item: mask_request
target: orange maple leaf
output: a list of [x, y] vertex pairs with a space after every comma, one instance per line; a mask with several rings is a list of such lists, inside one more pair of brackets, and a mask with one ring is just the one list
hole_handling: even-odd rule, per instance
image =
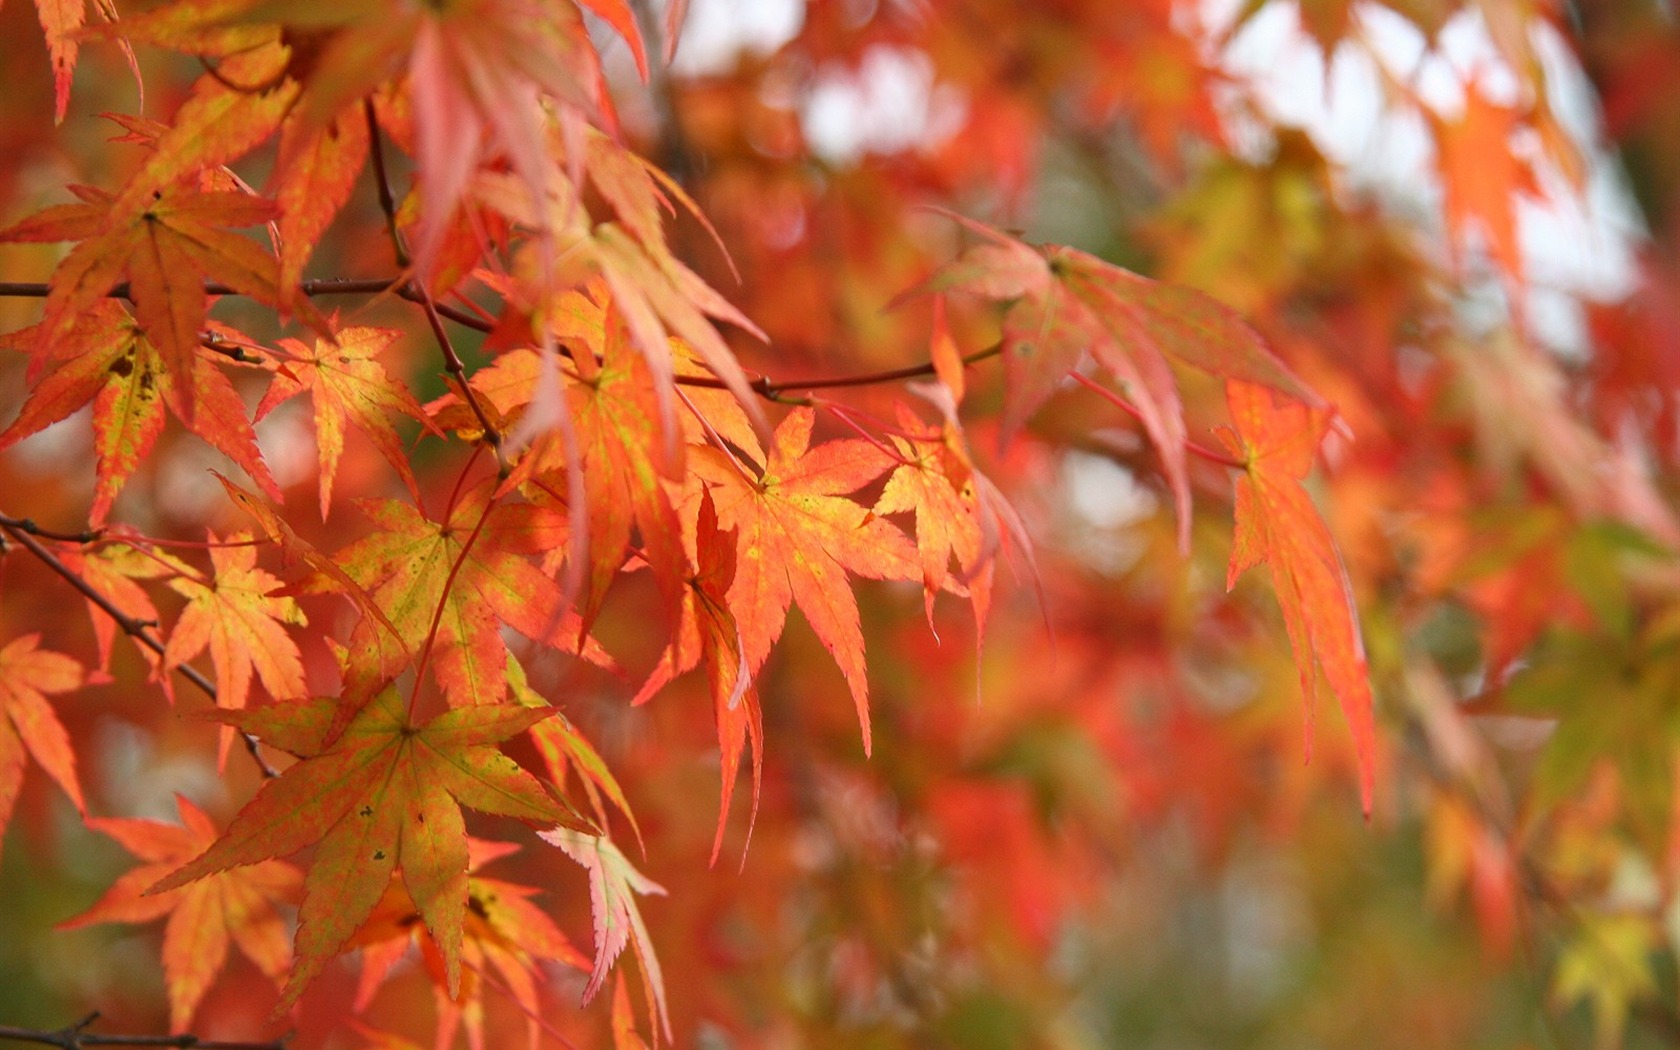
[[[55, 123], [61, 123], [65, 116], [78, 55], [80, 31], [86, 19], [86, 6], [84, 0], [35, 0], [38, 18], [43, 30], [53, 71], [55, 102], [54, 115]], [[100, 11], [110, 17], [114, 13], [109, 6], [109, 0], [100, 3]]]
[[858, 610], [847, 574], [880, 579], [920, 580], [921, 572], [914, 549], [898, 529], [845, 496], [869, 484], [896, 464], [878, 444], [850, 438], [810, 447], [815, 413], [798, 407], [777, 427], [767, 459], [755, 445], [747, 450], [760, 474], [752, 478], [741, 463], [715, 448], [697, 450], [692, 473], [709, 487], [721, 527], [736, 531], [737, 560], [727, 600], [739, 626], [742, 657], [751, 675], [756, 675], [783, 629], [789, 607], [796, 603], [841, 669], [854, 699], [866, 754], [871, 750], [867, 672]]
[[[684, 594], [677, 628], [667, 648], [632, 703], [643, 704], [672, 679], [703, 664], [708, 674], [722, 761], [720, 807], [710, 862], [715, 865], [721, 846], [744, 747], [752, 745], [752, 802], [746, 839], [749, 845], [761, 797], [763, 750], [762, 712], [743, 653], [740, 631], [728, 603], [728, 592], [735, 578], [736, 547], [719, 529], [715, 507], [708, 491], [702, 493], [690, 545], [696, 568]], [[743, 865], [747, 845], [743, 844]]]
[[579, 132], [585, 116], [602, 116], [608, 103], [598, 57], [578, 8], [566, 0], [456, 0], [452, 3], [394, 8], [383, 0], [256, 2], [248, 5], [247, 21], [307, 22], [322, 38], [306, 70], [299, 111], [307, 124], [321, 126], [388, 80], [397, 68], [406, 68], [424, 216], [417, 252], [422, 272], [431, 271], [442, 237], [476, 167], [500, 153], [518, 176], [538, 196], [559, 175], [546, 149], [540, 102], [544, 96], [558, 103], [560, 122]]
[[[101, 298], [79, 313], [67, 330], [55, 338], [46, 324], [13, 335], [36, 345], [29, 372], [42, 373], [19, 415], [0, 436], [0, 450], [65, 418], [92, 400], [96, 482], [89, 516], [91, 525], [100, 526], [124, 485], [155, 444], [164, 427], [166, 407], [195, 434], [232, 459], [274, 499], [281, 493], [264, 463], [238, 391], [205, 352], [195, 347], [185, 382], [168, 369], [157, 348], [120, 304]], [[198, 412], [188, 415], [186, 405], [197, 404]]]
[[1177, 381], [1167, 358], [1219, 376], [1263, 384], [1303, 400], [1316, 400], [1234, 312], [1200, 291], [1150, 280], [1076, 249], [1052, 245], [1038, 250], [976, 222], [952, 216], [987, 239], [949, 265], [929, 283], [929, 290], [959, 290], [1005, 303], [1002, 348], [1006, 387], [1002, 423], [1005, 439], [1017, 431], [1089, 354], [1118, 382], [1126, 397], [1122, 404], [1138, 418], [1158, 452], [1176, 506], [1180, 549], [1189, 550], [1190, 497], [1183, 412]]
[[1456, 120], [1433, 120], [1448, 226], [1460, 233], [1472, 225], [1479, 227], [1487, 243], [1487, 252], [1511, 279], [1521, 282], [1524, 271], [1516, 217], [1516, 202], [1521, 195], [1538, 193], [1538, 186], [1531, 166], [1512, 151], [1510, 139], [1521, 123], [1522, 113], [1514, 107], [1500, 105], [1486, 98], [1476, 80], [1464, 84], [1464, 111]]
[[[603, 795], [626, 816], [639, 842], [642, 835], [637, 819], [619, 782], [597, 750], [563, 713], [556, 711], [553, 716], [531, 727], [529, 734], [554, 784], [564, 787], [571, 772], [576, 772], [598, 822], [604, 827], [608, 825], [608, 815], [602, 800]], [[548, 708], [550, 703], [531, 687], [524, 668], [510, 652], [507, 667], [508, 683], [513, 701], [529, 707]]]
[[[590, 293], [598, 303], [608, 296], [650, 369], [662, 425], [670, 425], [676, 404], [674, 380], [681, 358], [670, 337], [678, 337], [735, 396], [764, 434], [770, 429], [742, 367], [712, 322], [724, 321], [764, 341], [763, 331], [672, 253], [662, 234], [663, 211], [673, 210], [673, 199], [704, 224], [704, 216], [678, 185], [653, 166], [602, 134], [590, 133], [584, 141], [585, 149], [574, 161], [613, 210], [617, 218], [598, 222], [585, 206], [582, 184], [556, 177], [540, 195], [511, 174], [485, 173], [473, 186], [478, 199], [495, 212], [530, 229], [545, 231], [554, 242], [567, 245], [567, 265], [581, 277], [596, 277], [605, 290]], [[517, 272], [517, 298], [542, 304], [554, 300], [552, 265], [527, 260]], [[586, 378], [591, 374], [589, 362], [578, 362]]]
[[[599, 284], [593, 297], [574, 291], [561, 296], [544, 313], [544, 322], [570, 351], [578, 375], [567, 377], [564, 386], [571, 434], [556, 429], [539, 435], [502, 485], [503, 492], [532, 481], [546, 488], [545, 477], [568, 477], [570, 470], [580, 470], [586, 513], [586, 534], [578, 528], [576, 508], [572, 508], [572, 536], [567, 557], [586, 555], [587, 565], [573, 568], [582, 584], [580, 607], [582, 629], [587, 631], [631, 549], [633, 532], [641, 538], [640, 557], [647, 563], [671, 610], [676, 608], [686, 567], [677, 516], [662, 478], [682, 476], [681, 443], [661, 440], [663, 429], [651, 366], [631, 347], [615, 306]], [[474, 377], [474, 384], [505, 415], [526, 407], [543, 384], [541, 355], [523, 347], [504, 354]]]
[[77, 778], [75, 757], [69, 737], [45, 695], [69, 692], [83, 686], [86, 675], [81, 664], [69, 656], [38, 648], [39, 633], [17, 637], [0, 649], [0, 836], [8, 825], [20, 788], [27, 757], [31, 757], [57, 782], [81, 813], [87, 811]]
[[[0, 241], [31, 242], [79, 241], [53, 272], [41, 337], [50, 345], [75, 330], [83, 313], [126, 277], [140, 328], [161, 355], [164, 369], [177, 379], [192, 375], [207, 312], [205, 278], [221, 281], [239, 293], [271, 305], [278, 304], [276, 260], [254, 241], [227, 229], [265, 222], [276, 214], [272, 202], [240, 192], [201, 192], [179, 184], [158, 190], [140, 204], [116, 208], [110, 194], [84, 187], [76, 188], [85, 203], [53, 206], [1, 232]], [[177, 412], [191, 424], [200, 392], [194, 382], [176, 386]]]
[[[62, 551], [59, 557], [108, 601], [132, 619], [149, 623], [159, 623], [159, 613], [148, 592], [138, 581], [160, 579], [185, 570], [186, 566], [169, 555], [154, 550], [142, 550], [126, 544]], [[99, 656], [98, 669], [108, 672], [118, 625], [100, 606], [89, 599], [87, 606]], [[135, 650], [156, 670], [160, 665], [161, 656], [135, 639]], [[169, 690], [168, 677], [159, 675], [158, 679]]]
[[286, 855], [318, 843], [306, 881], [295, 948], [297, 958], [276, 1011], [290, 1005], [357, 931], [385, 893], [393, 871], [400, 869], [405, 887], [443, 955], [450, 994], [459, 988], [462, 940], [468, 899], [468, 848], [461, 807], [594, 834], [594, 826], [493, 746], [549, 716], [550, 710], [500, 704], [447, 711], [419, 726], [412, 723], [396, 690], [388, 687], [367, 704], [329, 746], [325, 744], [339, 705], [331, 698], [221, 714], [231, 724], [304, 759], [264, 785], [211, 847], [147, 891], [162, 892], [235, 867]]
[[319, 462], [319, 501], [323, 521], [328, 513], [339, 460], [343, 451], [346, 422], [363, 432], [398, 473], [416, 500], [419, 492], [401, 440], [389, 417], [405, 415], [436, 431], [428, 416], [406, 388], [391, 378], [376, 358], [402, 334], [396, 330], [353, 326], [338, 331], [331, 341], [317, 338], [312, 347], [291, 339], [280, 340], [277, 348], [287, 356], [255, 413], [259, 420], [280, 403], [304, 391], [311, 392]]
[[125, 873], [89, 910], [58, 925], [63, 930], [99, 923], [146, 923], [168, 914], [162, 952], [172, 1031], [186, 1031], [197, 1008], [225, 961], [230, 941], [278, 986], [292, 961], [286, 924], [274, 908], [275, 902], [292, 902], [303, 882], [301, 872], [284, 861], [267, 860], [236, 871], [221, 873], [164, 893], [146, 894], [146, 888], [207, 848], [218, 836], [212, 820], [184, 796], [176, 795], [181, 826], [142, 819], [91, 818], [86, 825], [111, 837], [145, 863]]
[[1301, 482], [1310, 470], [1330, 420], [1329, 411], [1291, 402], [1279, 406], [1268, 388], [1232, 381], [1226, 389], [1235, 432], [1223, 428], [1219, 435], [1231, 452], [1248, 465], [1236, 484], [1236, 532], [1228, 569], [1228, 590], [1248, 567], [1267, 561], [1299, 672], [1307, 716], [1307, 741], [1311, 745], [1313, 700], [1321, 677], [1337, 698], [1352, 733], [1359, 768], [1362, 804], [1368, 815], [1372, 804], [1375, 752], [1373, 701], [1357, 613], [1347, 575], [1331, 534]]
[[279, 282], [284, 297], [293, 298], [306, 265], [320, 237], [349, 198], [369, 154], [369, 128], [360, 105], [345, 108], [326, 123], [312, 124], [296, 113], [281, 127], [279, 161], [269, 187], [279, 208], [280, 247], [278, 254]]
[[[905, 436], [893, 435], [890, 440], [904, 461], [894, 470], [875, 505], [874, 513], [914, 513], [915, 544], [920, 558], [925, 614], [931, 628], [935, 596], [953, 582], [950, 564], [954, 555], [965, 584], [978, 578], [986, 552], [973, 467], [958, 430], [949, 426], [943, 433], [932, 432], [901, 405], [899, 427]], [[986, 598], [974, 594], [976, 621], [984, 626]]]
[[365, 1010], [396, 964], [417, 940], [427, 975], [433, 983], [438, 1016], [435, 1046], [452, 1046], [457, 1028], [464, 1022], [471, 1048], [484, 1048], [484, 974], [487, 966], [494, 969], [504, 987], [526, 1016], [528, 1043], [533, 1050], [539, 1045], [541, 1009], [537, 983], [543, 975], [539, 962], [554, 962], [588, 973], [590, 961], [578, 951], [546, 912], [531, 902], [535, 889], [482, 875], [479, 870], [493, 861], [518, 851], [518, 845], [468, 838], [468, 907], [463, 933], [462, 955], [465, 966], [458, 995], [449, 996], [443, 957], [418, 920], [420, 916], [401, 881], [394, 877], [381, 901], [353, 941], [361, 949], [362, 967], [353, 1008]]
[[[294, 598], [272, 595], [283, 581], [256, 566], [256, 548], [249, 544], [250, 534], [241, 532], [230, 536], [226, 545], [213, 545], [209, 551], [214, 575], [207, 581], [183, 575], [169, 581], [169, 587], [189, 600], [167, 641], [164, 654], [165, 666], [178, 667], [208, 647], [216, 673], [218, 706], [234, 711], [246, 706], [253, 670], [273, 699], [284, 700], [304, 696], [307, 690], [299, 648], [285, 627], [308, 623]], [[218, 766], [224, 765], [234, 729], [224, 725], [219, 741]], [[213, 533], [208, 535], [212, 545], [217, 542]]]

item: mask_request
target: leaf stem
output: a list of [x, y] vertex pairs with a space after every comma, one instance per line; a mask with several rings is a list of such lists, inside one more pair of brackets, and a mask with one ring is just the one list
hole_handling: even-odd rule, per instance
[[[148, 624], [127, 615], [108, 598], [67, 565], [22, 526], [11, 524], [16, 519], [0, 516], [0, 529], [26, 549], [114, 621], [123, 632], [160, 657], [165, 656], [165, 646], [151, 631]], [[218, 696], [216, 685], [201, 672], [188, 664], [177, 664], [174, 669], [216, 703]], [[240, 734], [247, 750], [265, 777], [272, 778], [279, 775], [261, 755], [258, 742], [254, 736], [242, 730]], [[4, 1037], [4, 1030], [0, 1028], [0, 1037]], [[171, 1043], [161, 1043], [156, 1045], [178, 1045]]]
[[[1183, 444], [1186, 451], [1207, 461], [1240, 470], [1247, 470], [1249, 465], [1226, 454], [1193, 441], [1186, 439]], [[1118, 394], [1099, 383], [1075, 371], [1072, 375], [1075, 380], [1098, 394], [1136, 419], [1142, 419], [1139, 410]]]
[[[449, 601], [450, 592], [474, 544], [496, 505], [496, 498], [492, 492], [472, 530], [463, 542], [460, 553], [452, 564], [443, 584], [437, 606], [434, 610], [421, 653], [416, 666], [414, 685], [409, 698], [407, 708], [409, 722], [413, 721], [417, 701], [441, 625], [442, 618]], [[444, 523], [447, 530], [448, 517]]]

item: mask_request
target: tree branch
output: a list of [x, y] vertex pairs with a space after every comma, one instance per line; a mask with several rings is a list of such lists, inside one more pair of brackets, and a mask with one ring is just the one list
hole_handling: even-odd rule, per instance
[[465, 367], [443, 325], [438, 306], [422, 286], [408, 285], [418, 291], [430, 326], [443, 354], [446, 370], [454, 380], [462, 396], [470, 407], [483, 432], [483, 439], [493, 451], [497, 460], [499, 472], [505, 477], [509, 468], [502, 446], [502, 435], [489, 418], [468, 380]]
[[[149, 624], [129, 616], [43, 545], [29, 530], [13, 522], [17, 520], [0, 514], [0, 530], [26, 549], [114, 621], [123, 632], [160, 657], [165, 655], [165, 645], [151, 632]], [[216, 703], [218, 696], [216, 684], [195, 668], [186, 664], [177, 664], [174, 669]], [[241, 730], [240, 735], [253, 760], [266, 778], [275, 778], [279, 774], [260, 754], [258, 741], [249, 733]]]
[[32, 1043], [72, 1050], [103, 1046], [149, 1047], [180, 1048], [184, 1050], [287, 1050], [287, 1036], [263, 1042], [204, 1039], [186, 1033], [170, 1036], [109, 1034], [104, 1035], [87, 1032], [87, 1028], [100, 1016], [96, 1011], [74, 1024], [55, 1031], [36, 1030], [0, 1024], [0, 1040]]
[[75, 533], [58, 532], [40, 527], [31, 518], [13, 518], [0, 513], [0, 527], [16, 529], [37, 537], [63, 542], [82, 544], [93, 543], [102, 537], [104, 530], [86, 530]]
[[[494, 329], [493, 323], [466, 311], [436, 302], [424, 288], [399, 276], [386, 278], [326, 278], [301, 281], [298, 288], [306, 297], [391, 294], [424, 307], [433, 330], [444, 350], [447, 370], [460, 381], [470, 401], [473, 395], [464, 382], [465, 369], [439, 323], [439, 317], [486, 334]], [[777, 381], [765, 375], [748, 383], [751, 390], [768, 401], [784, 402], [784, 392], [869, 386], [934, 375], [935, 368], [931, 361], [896, 369], [844, 376]], [[43, 282], [0, 282], [0, 297], [45, 298], [50, 292], [50, 285]], [[715, 376], [676, 377], [676, 384], [709, 389], [727, 389], [726, 384]], [[962, 357], [963, 364], [973, 364], [1001, 355], [1001, 342]], [[214, 282], [205, 284], [206, 295], [239, 295], [234, 288]], [[131, 299], [127, 281], [113, 286], [106, 297]], [[488, 433], [496, 432], [475, 402], [475, 414]], [[566, 347], [559, 347], [561, 354], [572, 356]]]

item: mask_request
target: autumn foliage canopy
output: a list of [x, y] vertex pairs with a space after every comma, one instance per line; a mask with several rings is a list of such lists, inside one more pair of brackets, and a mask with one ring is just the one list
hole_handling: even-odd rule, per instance
[[637, 0], [11, 0], [0, 17], [0, 1037], [71, 1047], [170, 1035], [232, 1047], [571, 1047], [1658, 1046], [1680, 1026], [1680, 28], [1649, 0], [821, 1], [751, 4]]

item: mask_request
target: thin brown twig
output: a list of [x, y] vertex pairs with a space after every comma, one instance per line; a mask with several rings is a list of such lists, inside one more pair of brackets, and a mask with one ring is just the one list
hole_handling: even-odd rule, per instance
[[289, 1035], [266, 1041], [243, 1041], [208, 1039], [185, 1033], [170, 1036], [90, 1033], [86, 1030], [100, 1015], [96, 1012], [63, 1029], [50, 1031], [0, 1025], [0, 1040], [34, 1043], [69, 1050], [83, 1050], [90, 1047], [113, 1046], [180, 1048], [184, 1050], [287, 1050]]
[[0, 526], [17, 529], [37, 537], [62, 542], [81, 544], [93, 543], [103, 536], [104, 530], [85, 530], [73, 533], [50, 530], [39, 526], [31, 518], [13, 518], [0, 513]]
[[[160, 657], [165, 656], [165, 645], [151, 632], [149, 624], [126, 614], [108, 598], [67, 565], [28, 531], [5, 520], [0, 520], [0, 529], [27, 550], [108, 616], [123, 632]], [[219, 699], [216, 685], [200, 671], [187, 664], [178, 664], [173, 668], [215, 702]], [[264, 776], [270, 779], [279, 775], [262, 756], [257, 739], [248, 732], [240, 730], [246, 749]]]
[[495, 454], [500, 474], [505, 477], [509, 468], [503, 449], [502, 435], [489, 418], [468, 380], [464, 364], [455, 349], [441, 318], [439, 310], [429, 293], [421, 288], [421, 303], [444, 358], [446, 370], [455, 381], [460, 393], [471, 409], [482, 430], [484, 442], [489, 445]]
[[368, 96], [362, 101], [369, 139], [369, 150], [375, 177], [375, 185], [379, 203], [384, 216], [398, 266], [405, 269], [411, 265], [411, 257], [397, 221], [396, 205], [389, 179], [382, 135], [372, 97]]

